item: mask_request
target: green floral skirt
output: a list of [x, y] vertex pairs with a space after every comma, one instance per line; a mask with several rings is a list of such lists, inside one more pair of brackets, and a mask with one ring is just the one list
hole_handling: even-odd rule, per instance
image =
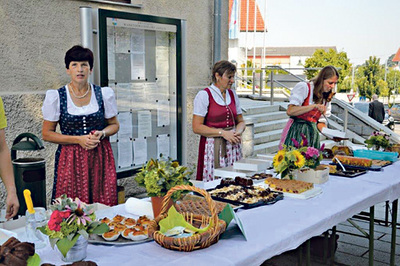
[[320, 148], [320, 138], [317, 127], [316, 123], [307, 121], [305, 120], [294, 117], [290, 117], [295, 121], [293, 123], [288, 131], [284, 144], [287, 146], [294, 146], [292, 139], [292, 138], [298, 141], [299, 145], [300, 144], [302, 140], [301, 134], [302, 132], [305, 136], [308, 142], [307, 146], [311, 147]]

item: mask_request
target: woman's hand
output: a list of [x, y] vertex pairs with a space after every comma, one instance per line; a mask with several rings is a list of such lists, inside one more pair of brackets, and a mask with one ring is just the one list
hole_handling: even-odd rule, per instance
[[325, 114], [326, 110], [326, 109], [325, 105], [321, 104], [315, 104], [315, 108], [318, 109], [319, 112], [320, 110], [321, 114]]
[[239, 134], [234, 131], [228, 131], [222, 130], [222, 134], [221, 134], [224, 139], [232, 143], [233, 144], [237, 144], [241, 142], [241, 134]]
[[7, 191], [6, 206], [7, 206], [6, 211], [6, 217], [4, 217], [8, 220], [17, 215], [19, 208], [19, 203], [17, 195], [15, 191]]
[[93, 135], [95, 134], [88, 134], [90, 135], [85, 135], [79, 136], [79, 145], [83, 148], [87, 150], [91, 150], [97, 147], [100, 142], [99, 138], [95, 136]]

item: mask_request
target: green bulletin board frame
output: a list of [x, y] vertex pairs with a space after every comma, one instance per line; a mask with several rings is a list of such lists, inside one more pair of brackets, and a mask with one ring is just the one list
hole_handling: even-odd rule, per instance
[[[182, 20], [177, 19], [146, 15], [102, 9], [98, 9], [98, 15], [99, 52], [100, 58], [99, 62], [100, 64], [100, 85], [103, 87], [110, 86], [109, 82], [107, 46], [107, 18], [112, 18], [130, 20], [134, 21], [155, 23], [162, 24], [167, 24], [176, 26], [176, 67], [175, 71], [176, 75], [176, 104], [175, 108], [176, 116], [176, 127], [175, 131], [177, 135], [176, 137], [177, 141], [176, 145], [177, 149], [176, 153], [177, 157], [171, 159], [178, 160], [181, 164], [183, 160], [182, 156], [183, 152], [182, 150], [183, 146], [182, 142], [183, 138], [183, 114], [183, 108], [182, 104], [183, 102], [182, 74], [181, 76], [183, 66], [182, 59]], [[118, 178], [121, 178], [131, 176], [138, 172], [141, 167], [123, 171], [117, 172]]]

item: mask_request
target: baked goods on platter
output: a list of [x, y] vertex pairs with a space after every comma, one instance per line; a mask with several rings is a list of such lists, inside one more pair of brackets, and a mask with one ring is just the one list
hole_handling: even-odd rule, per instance
[[340, 155], [353, 156], [353, 151], [351, 147], [342, 145], [336, 145], [332, 147], [332, 151], [333, 155]]
[[126, 239], [134, 241], [143, 240], [148, 238], [147, 233], [147, 229], [150, 219], [145, 216], [141, 216], [136, 220], [132, 218], [127, 218], [121, 215], [117, 215], [111, 219], [106, 217], [101, 219], [100, 218], [100, 222], [108, 224], [111, 230], [103, 234], [102, 235], [103, 239], [107, 241], [115, 241], [121, 236]]
[[333, 157], [333, 162], [336, 163], [337, 163], [336, 158], [343, 164], [352, 166], [356, 166], [365, 167], [367, 168], [372, 166], [372, 159], [354, 157], [342, 155], [335, 155], [334, 159]]
[[265, 181], [266, 185], [267, 183], [271, 189], [278, 191], [290, 193], [299, 194], [311, 189], [314, 187], [312, 183], [296, 180], [283, 179], [273, 178], [267, 178]]
[[231, 185], [218, 188], [214, 189], [209, 192], [211, 196], [216, 198], [248, 204], [252, 204], [260, 202], [269, 202], [275, 200], [279, 194], [272, 192], [269, 188], [253, 187], [247, 187], [236, 185]]
[[254, 174], [253, 176], [249, 177], [254, 180], [259, 180], [264, 179], [270, 177], [272, 177], [272, 174], [260, 173], [256, 173], [258, 174]]
[[[175, 206], [176, 210], [181, 213], [185, 213], [186, 212], [200, 215], [204, 215], [211, 216], [211, 212], [209, 207], [208, 206], [206, 200], [203, 198], [201, 198], [197, 200], [189, 199], [191, 200], [183, 200], [176, 203]], [[226, 203], [215, 201], [216, 205], [216, 212], [219, 214], [225, 207], [227, 203]]]
[[21, 242], [14, 237], [10, 237], [0, 248], [0, 265], [26, 265], [29, 257], [35, 255], [35, 248], [34, 244], [26, 242]]
[[383, 166], [385, 166], [391, 164], [391, 161], [379, 160], [372, 160], [372, 165]]

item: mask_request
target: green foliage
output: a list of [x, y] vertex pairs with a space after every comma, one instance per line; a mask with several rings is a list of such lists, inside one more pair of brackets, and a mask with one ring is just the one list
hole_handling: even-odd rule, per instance
[[[350, 74], [351, 69], [351, 65], [348, 58], [346, 52], [337, 52], [333, 49], [329, 49], [327, 52], [323, 49], [317, 49], [314, 53], [310, 58], [306, 59], [304, 66], [306, 68], [322, 68], [328, 65], [332, 65], [337, 68], [340, 76], [338, 82], [338, 90], [343, 90], [342, 86], [342, 82], [346, 76]], [[305, 72], [307, 79], [311, 79], [317, 75], [319, 71], [318, 69], [314, 70], [305, 70]]]
[[368, 148], [370, 148], [375, 147], [378, 151], [380, 147], [385, 148], [387, 148], [391, 146], [390, 142], [389, 141], [389, 135], [381, 131], [374, 131], [372, 134], [365, 142], [366, 143]]
[[[161, 196], [165, 196], [168, 191], [173, 187], [177, 185], [193, 185], [190, 181], [190, 177], [191, 172], [184, 166], [180, 166], [178, 162], [174, 161], [170, 158], [167, 160], [159, 160], [151, 159], [140, 171], [136, 176], [135, 179], [139, 186], [145, 187], [147, 192], [150, 197]], [[178, 191], [173, 194], [173, 199], [178, 199], [182, 191]]]

